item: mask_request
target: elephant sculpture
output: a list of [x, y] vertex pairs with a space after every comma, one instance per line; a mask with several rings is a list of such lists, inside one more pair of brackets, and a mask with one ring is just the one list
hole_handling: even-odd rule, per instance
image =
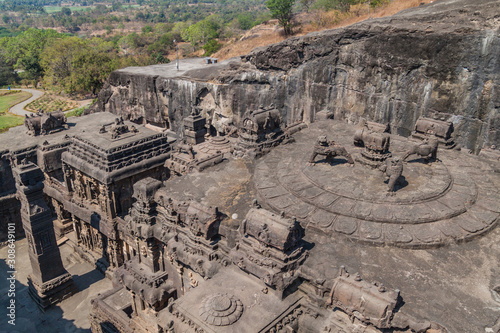
[[406, 161], [409, 156], [413, 155], [417, 155], [424, 158], [426, 164], [430, 159], [437, 160], [437, 151], [439, 143], [438, 138], [434, 135], [426, 139], [420, 144], [416, 144], [411, 147], [405, 154], [402, 159]]
[[321, 155], [326, 157], [326, 160], [331, 160], [337, 156], [341, 156], [346, 158], [349, 164], [353, 165], [354, 161], [351, 156], [343, 146], [338, 145], [333, 141], [328, 141], [326, 136], [320, 136], [316, 144], [313, 149], [313, 151], [309, 160], [309, 163], [313, 165], [315, 163], [315, 159], [317, 155]]

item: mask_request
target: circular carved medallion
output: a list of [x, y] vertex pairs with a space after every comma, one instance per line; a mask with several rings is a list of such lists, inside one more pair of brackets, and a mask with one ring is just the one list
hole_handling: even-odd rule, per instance
[[201, 304], [200, 313], [202, 319], [209, 324], [217, 326], [225, 326], [230, 325], [237, 321], [240, 318], [243, 311], [243, 305], [239, 299], [232, 295], [217, 293], [208, 296], [203, 299]]

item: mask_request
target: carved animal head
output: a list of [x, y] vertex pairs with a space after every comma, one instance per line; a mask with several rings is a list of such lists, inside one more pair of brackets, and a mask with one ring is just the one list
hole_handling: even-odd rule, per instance
[[322, 145], [326, 145], [327, 141], [327, 137], [324, 135], [320, 136], [319, 136], [317, 140], [318, 144]]

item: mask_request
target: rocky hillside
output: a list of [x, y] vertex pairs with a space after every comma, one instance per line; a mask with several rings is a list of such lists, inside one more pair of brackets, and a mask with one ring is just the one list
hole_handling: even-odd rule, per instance
[[433, 3], [404, 11], [390, 17], [369, 20], [344, 28], [324, 31], [288, 39], [280, 43], [257, 49], [239, 59], [233, 59], [214, 65], [206, 65], [200, 60], [182, 60], [178, 71], [174, 64], [124, 69], [114, 72], [101, 92], [94, 111], [109, 111], [139, 122], [145, 121], [179, 130], [182, 118], [190, 113], [193, 106], [199, 106], [204, 114], [211, 117], [216, 127], [224, 122], [237, 123], [244, 114], [262, 105], [267, 106], [273, 105], [281, 110], [283, 118], [288, 122], [301, 121], [312, 122], [319, 111], [332, 111], [336, 118], [356, 123], [360, 116], [379, 122], [390, 122], [394, 134], [409, 135], [419, 116], [431, 116], [454, 121], [456, 140], [467, 148], [476, 150], [486, 145], [500, 144], [500, 7], [497, 0], [438, 0]]

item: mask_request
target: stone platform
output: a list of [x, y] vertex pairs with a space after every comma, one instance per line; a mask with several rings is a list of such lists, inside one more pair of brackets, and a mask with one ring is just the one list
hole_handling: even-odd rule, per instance
[[[338, 122], [326, 122], [313, 127], [308, 132], [296, 134], [296, 143], [275, 149], [256, 166], [254, 182], [260, 201], [274, 210], [306, 222], [306, 228], [318, 229], [329, 235], [342, 235], [354, 240], [376, 244], [415, 248], [439, 246], [444, 244], [463, 241], [484, 233], [495, 226], [500, 215], [500, 177], [492, 168], [475, 157], [459, 151], [438, 150], [438, 161], [426, 164], [415, 156], [409, 158], [403, 170], [404, 181], [396, 189], [395, 195], [387, 196], [387, 183], [382, 172], [357, 163], [352, 168], [343, 157], [336, 157], [331, 163], [320, 159], [313, 166], [307, 163], [313, 145], [319, 135], [326, 135], [345, 147], [351, 155], [359, 153], [361, 149], [352, 145], [353, 129]], [[391, 151], [393, 156], [402, 156], [410, 142], [403, 137], [391, 135]]]
[[235, 139], [224, 137], [226, 136], [211, 136], [204, 142], [200, 144], [193, 147], [195, 152], [207, 155], [213, 155], [219, 153], [227, 154], [231, 153], [233, 149], [232, 146], [232, 141], [236, 141]]

